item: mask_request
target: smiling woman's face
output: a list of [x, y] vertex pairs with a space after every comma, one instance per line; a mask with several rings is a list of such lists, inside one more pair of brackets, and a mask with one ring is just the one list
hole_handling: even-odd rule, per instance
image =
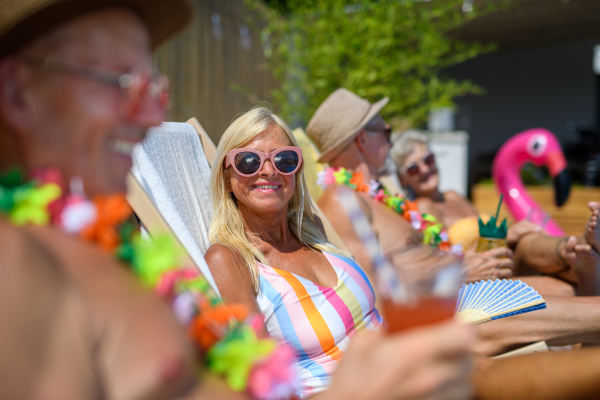
[[[229, 167], [230, 189], [236, 197], [240, 211], [248, 211], [254, 214], [274, 214], [281, 213], [286, 215], [288, 204], [294, 193], [296, 186], [296, 173], [289, 175], [281, 175], [276, 168], [272, 165], [270, 160], [266, 160], [257, 175], [246, 177], [239, 175], [232, 166]], [[243, 147], [255, 149], [264, 153], [272, 152], [282, 147], [293, 145], [277, 125], [273, 125], [261, 133]]]
[[430, 196], [436, 192], [439, 184], [439, 177], [437, 168], [434, 164], [430, 166], [424, 159], [431, 154], [430, 150], [422, 143], [415, 143], [414, 149], [405, 159], [404, 163], [400, 168], [400, 175], [402, 186], [408, 186], [412, 188], [417, 196]]

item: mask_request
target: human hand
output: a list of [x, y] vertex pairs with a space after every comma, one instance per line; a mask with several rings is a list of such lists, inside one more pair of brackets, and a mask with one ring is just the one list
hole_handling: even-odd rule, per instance
[[518, 243], [521, 238], [528, 234], [535, 233], [543, 233], [542, 227], [530, 221], [524, 220], [517, 222], [513, 224], [508, 228], [506, 240], [507, 245], [510, 249], [514, 249]]
[[352, 339], [350, 346], [334, 375], [330, 389], [322, 394], [318, 399], [395, 400], [405, 399], [418, 400], [446, 399], [450, 400], [467, 399], [471, 392], [468, 380], [471, 364], [467, 351], [473, 339], [473, 335], [470, 329], [451, 322], [440, 325], [418, 328], [403, 333], [389, 334], [382, 332], [364, 332]]
[[463, 264], [463, 273], [465, 281], [470, 282], [491, 279], [501, 279], [510, 278], [513, 274], [514, 267], [513, 254], [509, 248], [505, 247], [499, 247], [482, 253], [470, 252], [465, 253]]

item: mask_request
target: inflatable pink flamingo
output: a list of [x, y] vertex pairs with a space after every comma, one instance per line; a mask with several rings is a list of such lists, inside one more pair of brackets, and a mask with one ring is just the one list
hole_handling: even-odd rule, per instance
[[548, 130], [540, 128], [535, 128], [518, 133], [502, 145], [493, 162], [492, 174], [498, 191], [503, 194], [507, 206], [516, 220], [528, 219], [544, 227], [549, 234], [556, 236], [565, 236], [564, 232], [542, 209], [528, 194], [520, 178], [520, 170], [526, 162], [531, 162], [538, 167], [544, 165], [548, 167], [550, 174], [554, 180], [555, 194], [555, 202], [558, 207], [562, 206], [569, 196], [571, 181], [567, 168], [567, 163], [559, 143], [555, 136]]

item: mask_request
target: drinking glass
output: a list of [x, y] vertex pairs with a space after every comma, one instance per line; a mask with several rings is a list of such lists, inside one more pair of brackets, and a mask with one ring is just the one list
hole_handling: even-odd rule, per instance
[[402, 246], [397, 250], [384, 254], [369, 222], [359, 205], [354, 192], [341, 188], [340, 198], [342, 205], [349, 217], [357, 234], [370, 257], [374, 272], [375, 284], [382, 299], [384, 316], [390, 332], [395, 332], [419, 326], [437, 323], [454, 317], [456, 301], [461, 280], [461, 262], [457, 257], [449, 253], [436, 250], [424, 244]]
[[446, 252], [435, 250], [427, 246], [415, 246], [399, 253], [387, 255], [398, 278], [398, 285], [396, 289], [390, 288], [384, 288], [382, 293], [383, 311], [389, 332], [398, 332], [415, 327], [433, 324], [452, 319], [455, 313], [457, 296], [461, 281], [461, 263], [459, 258]]

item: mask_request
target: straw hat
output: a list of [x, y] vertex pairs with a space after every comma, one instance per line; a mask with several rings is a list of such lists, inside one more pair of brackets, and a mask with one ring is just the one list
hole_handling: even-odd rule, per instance
[[364, 127], [388, 102], [388, 96], [373, 104], [344, 88], [340, 88], [333, 92], [319, 107], [311, 119], [307, 127], [307, 133], [322, 153], [318, 161], [322, 163], [329, 162], [344, 150]]
[[29, 0], [0, 0], [0, 56], [9, 53], [49, 29], [61, 23], [95, 9], [112, 6], [123, 6], [128, 7], [139, 13], [146, 23], [150, 33], [153, 48], [186, 26], [192, 20], [192, 9], [185, 0]]

